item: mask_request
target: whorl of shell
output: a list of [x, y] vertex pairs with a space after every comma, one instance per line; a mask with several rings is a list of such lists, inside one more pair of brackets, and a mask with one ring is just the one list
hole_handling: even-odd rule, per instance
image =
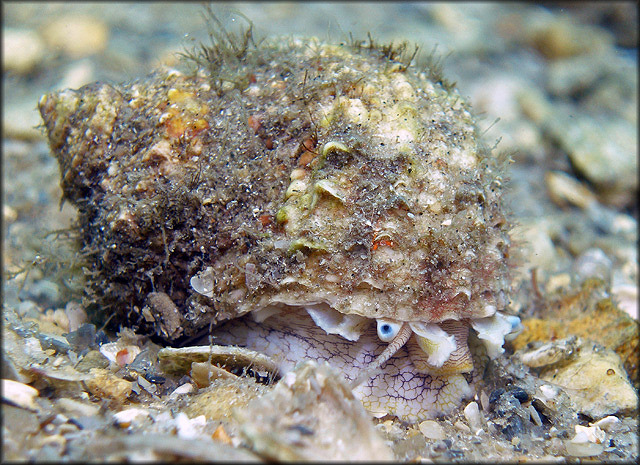
[[[96, 84], [43, 96], [39, 105], [53, 151], [59, 160], [64, 197], [79, 207], [83, 257], [93, 298], [123, 322], [173, 341], [193, 335], [215, 323], [275, 305], [326, 305], [343, 314], [425, 323], [484, 318], [506, 307], [509, 263], [509, 227], [501, 203], [502, 163], [481, 143], [472, 113], [453, 88], [439, 81], [435, 68], [414, 69], [399, 48], [356, 45], [329, 45], [316, 40], [292, 39], [236, 49], [212, 48], [199, 59], [208, 66], [193, 74], [161, 69], [144, 80], [122, 85]], [[169, 296], [171, 304], [156, 306], [146, 298], [149, 294]]]

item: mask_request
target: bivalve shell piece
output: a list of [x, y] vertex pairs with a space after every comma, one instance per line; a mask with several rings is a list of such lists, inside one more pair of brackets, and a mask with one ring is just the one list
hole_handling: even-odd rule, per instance
[[2, 397], [4, 401], [7, 401], [19, 407], [31, 410], [37, 410], [37, 405], [34, 400], [39, 394], [38, 390], [28, 385], [15, 381], [7, 379], [2, 379]]

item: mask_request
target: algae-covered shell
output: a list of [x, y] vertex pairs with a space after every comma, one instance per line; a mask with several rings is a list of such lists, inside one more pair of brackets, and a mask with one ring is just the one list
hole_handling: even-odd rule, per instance
[[[425, 355], [424, 369], [451, 369], [443, 364], [452, 359], [455, 372], [470, 370], [465, 333], [472, 322], [494, 317], [507, 303], [509, 259], [509, 226], [502, 203], [502, 164], [480, 140], [476, 123], [467, 105], [432, 65], [414, 68], [403, 48], [360, 42], [333, 46], [314, 39], [264, 40], [259, 46], [222, 40], [195, 56], [199, 69], [192, 73], [162, 69], [142, 80], [122, 85], [97, 84], [43, 96], [39, 105], [53, 152], [59, 160], [64, 197], [78, 206], [83, 256], [92, 297], [108, 312], [117, 312], [116, 321], [176, 342], [208, 330], [212, 325], [253, 311], [259, 320], [287, 307], [304, 307], [322, 329], [356, 340], [371, 319], [377, 319], [379, 336], [397, 350], [414, 334]], [[478, 331], [500, 345], [509, 325], [491, 320], [491, 328]]]

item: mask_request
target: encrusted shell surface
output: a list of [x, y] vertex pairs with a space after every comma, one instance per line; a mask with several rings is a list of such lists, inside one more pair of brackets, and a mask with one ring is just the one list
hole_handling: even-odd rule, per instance
[[[429, 69], [421, 72], [390, 58], [391, 52], [372, 48], [329, 45], [314, 41], [291, 40], [247, 50], [241, 59], [228, 59], [216, 69], [188, 76], [173, 70], [160, 71], [145, 80], [121, 86], [98, 84], [48, 95], [39, 102], [52, 148], [59, 160], [65, 198], [79, 206], [85, 256], [91, 268], [90, 283], [104, 306], [128, 315], [137, 325], [146, 297], [152, 290], [166, 293], [180, 310], [182, 335], [269, 304], [325, 302], [342, 313], [427, 322], [487, 316], [504, 307], [509, 243], [506, 222], [500, 202], [502, 176], [489, 150], [479, 142], [475, 121], [458, 93], [429, 79]], [[191, 289], [190, 279], [199, 273], [210, 279], [209, 299]]]
[[499, 354], [504, 337], [516, 324], [500, 315], [508, 302], [510, 255], [509, 225], [501, 202], [504, 161], [481, 142], [475, 120], [465, 102], [441, 76], [433, 61], [423, 68], [408, 66], [413, 57], [403, 47], [377, 46], [370, 42], [330, 45], [311, 38], [264, 41], [258, 46], [217, 37], [217, 42], [194, 56], [199, 69], [191, 73], [164, 68], [140, 81], [119, 85], [100, 83], [43, 96], [39, 104], [52, 150], [59, 160], [64, 197], [78, 206], [82, 249], [91, 297], [108, 313], [118, 313], [113, 321], [179, 343], [208, 330], [214, 325], [252, 312], [258, 321], [293, 308], [303, 308], [323, 330], [356, 342], [377, 319], [379, 336], [390, 345], [372, 366], [382, 365], [415, 334], [408, 346], [415, 370], [449, 376], [472, 370], [466, 339], [471, 325], [486, 342], [492, 356]]

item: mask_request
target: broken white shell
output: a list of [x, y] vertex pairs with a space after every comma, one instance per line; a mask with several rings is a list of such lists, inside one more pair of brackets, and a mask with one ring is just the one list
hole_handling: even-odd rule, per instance
[[212, 299], [213, 295], [213, 267], [207, 267], [206, 269], [199, 273], [193, 276], [190, 280], [190, 285], [196, 292]]
[[504, 352], [503, 344], [507, 335], [519, 331], [522, 327], [519, 318], [511, 315], [505, 315], [497, 311], [494, 316], [471, 320], [470, 323], [473, 329], [477, 331], [478, 337], [484, 344], [487, 350], [488, 356], [493, 360]]
[[35, 402], [35, 398], [39, 396], [39, 391], [31, 386], [15, 381], [7, 379], [2, 379], [2, 397], [12, 403], [22, 408], [33, 410], [37, 410], [37, 405]]

